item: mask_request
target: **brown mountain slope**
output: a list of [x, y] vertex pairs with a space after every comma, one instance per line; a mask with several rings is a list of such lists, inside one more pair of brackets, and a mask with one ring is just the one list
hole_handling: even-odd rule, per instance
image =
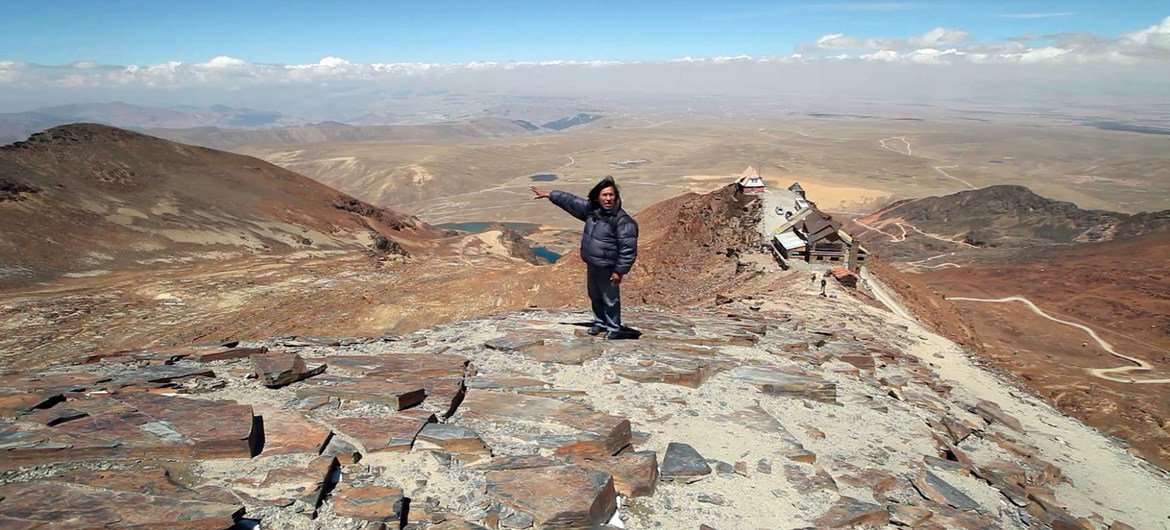
[[[1130, 214], [1100, 210], [1081, 209], [1072, 203], [1045, 198], [1022, 186], [999, 185], [937, 197], [927, 197], [896, 202], [872, 214], [854, 219], [846, 228], [888, 261], [909, 263], [930, 259], [935, 261], [918, 264], [912, 268], [927, 270], [948, 262], [959, 264], [1002, 262], [1029, 257], [1039, 248], [1064, 246], [1138, 235], [1170, 226], [1170, 210]], [[941, 254], [947, 254], [947, 259], [938, 259]]]
[[[1139, 380], [1170, 378], [1170, 278], [1166, 273], [1170, 257], [1170, 230], [1163, 229], [1144, 235], [1039, 252], [1025, 260], [934, 271], [915, 276], [952, 300], [957, 297], [995, 299], [1016, 296], [1028, 299], [1042, 311], [1055, 318], [1088, 326], [1118, 352], [1148, 362], [1153, 370], [1128, 372], [1121, 377]], [[1082, 330], [1038, 316], [1021, 302], [994, 303], [956, 300], [951, 303], [973, 326], [983, 345], [983, 353], [1002, 371], [1015, 373], [1062, 411], [1127, 440], [1144, 455], [1166, 468], [1170, 464], [1170, 384], [1138, 384], [1095, 377], [1087, 370], [1135, 365], [1110, 355]]]
[[103, 125], [77, 124], [58, 127], [33, 135], [29, 140], [0, 148], [0, 286], [13, 286], [66, 274], [144, 266], [208, 257], [303, 250], [369, 249], [390, 254], [407, 254], [416, 242], [439, 234], [419, 220], [367, 204], [307, 178], [254, 158], [185, 145]]

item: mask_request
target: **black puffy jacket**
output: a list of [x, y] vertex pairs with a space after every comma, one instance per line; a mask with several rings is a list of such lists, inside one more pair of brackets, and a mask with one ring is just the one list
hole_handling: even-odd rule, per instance
[[608, 210], [602, 208], [599, 201], [600, 191], [612, 185], [616, 192], [618, 188], [611, 177], [606, 177], [591, 190], [587, 199], [559, 190], [552, 191], [549, 196], [551, 202], [585, 223], [580, 250], [581, 259], [590, 265], [613, 270], [622, 275], [627, 274], [636, 261], [637, 251], [638, 226], [635, 220], [621, 208], [621, 200], [619, 192], [614, 207]]

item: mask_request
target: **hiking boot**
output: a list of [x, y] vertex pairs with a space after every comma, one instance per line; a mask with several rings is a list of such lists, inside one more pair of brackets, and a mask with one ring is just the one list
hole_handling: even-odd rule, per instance
[[593, 336], [601, 335], [607, 331], [603, 326], [597, 325], [593, 325], [585, 332], [590, 335]]
[[640, 334], [634, 331], [625, 329], [614, 331], [609, 331], [605, 337], [608, 340], [627, 340], [639, 338]]

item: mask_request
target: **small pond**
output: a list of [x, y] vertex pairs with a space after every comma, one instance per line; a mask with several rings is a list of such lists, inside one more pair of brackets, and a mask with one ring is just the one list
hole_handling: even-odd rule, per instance
[[557, 180], [558, 176], [556, 174], [546, 173], [531, 175], [530, 178], [533, 181], [542, 182], [553, 181]]
[[[461, 222], [445, 223], [434, 225], [438, 228], [452, 230], [457, 230], [475, 233], [480, 232], [492, 225], [497, 223], [489, 221], [478, 221], [474, 222]], [[503, 222], [502, 225], [525, 236], [530, 235], [538, 229], [540, 225], [535, 223], [513, 222]], [[533, 249], [536, 255], [545, 259], [550, 263], [556, 263], [562, 255], [542, 246], [534, 246]]]

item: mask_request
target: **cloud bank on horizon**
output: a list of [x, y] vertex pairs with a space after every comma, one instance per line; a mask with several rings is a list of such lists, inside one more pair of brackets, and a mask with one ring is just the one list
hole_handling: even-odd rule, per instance
[[[1040, 84], [1047, 78], [1080, 82], [1087, 91], [1102, 86], [1121, 87], [1133, 80], [1130, 90], [1146, 90], [1151, 95], [1164, 94], [1170, 80], [1170, 18], [1114, 36], [1072, 32], [1041, 35], [1022, 35], [997, 42], [976, 41], [970, 31], [958, 28], [937, 27], [923, 33], [902, 38], [875, 38], [836, 32], [797, 46], [791, 55], [683, 57], [661, 61], [579, 60], [437, 63], [422, 62], [362, 63], [331, 56], [310, 64], [274, 64], [250, 62], [232, 56], [218, 56], [203, 62], [172, 61], [146, 65], [108, 65], [85, 59], [64, 65], [46, 65], [14, 60], [0, 60], [0, 86], [10, 93], [0, 97], [0, 111], [97, 98], [116, 99], [131, 95], [182, 91], [227, 94], [275, 86], [291, 91], [360, 93], [364, 87], [413, 86], [453, 90], [474, 89], [513, 93], [578, 95], [592, 91], [643, 93], [773, 93], [780, 88], [824, 88], [823, 81], [841, 85], [880, 76], [891, 78], [872, 85], [896, 90], [942, 74], [972, 81], [975, 85], [990, 86], [1003, 81], [1026, 82], [1030, 75]], [[1069, 12], [1007, 14], [1002, 16], [1022, 18], [1063, 17]], [[899, 69], [896, 65], [927, 65], [936, 69]], [[737, 84], [714, 78], [735, 74]], [[738, 66], [734, 71], [718, 71], [712, 67]]]

